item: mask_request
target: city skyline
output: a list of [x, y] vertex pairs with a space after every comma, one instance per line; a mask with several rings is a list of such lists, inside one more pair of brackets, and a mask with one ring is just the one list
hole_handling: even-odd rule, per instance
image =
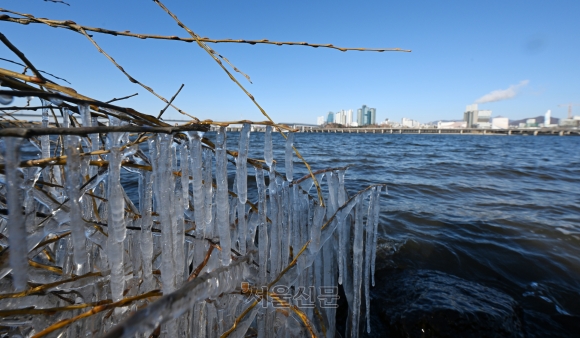
[[[215, 44], [209, 45], [252, 79], [252, 85], [238, 73], [233, 73], [274, 120], [311, 123], [330, 107], [360, 107], [361, 102], [370, 102], [377, 111], [376, 120], [410, 118], [424, 122], [436, 120], [459, 120], [466, 104], [476, 103], [495, 114], [517, 119], [542, 115], [550, 108], [554, 117], [566, 118], [567, 109], [559, 104], [580, 103], [580, 67], [576, 66], [580, 48], [580, 30], [576, 28], [580, 5], [578, 1], [517, 1], [456, 2], [452, 4], [424, 3], [418, 8], [414, 3], [369, 1], [349, 3], [297, 1], [290, 3], [275, 3], [257, 0], [250, 3], [227, 2], [227, 10], [221, 10], [225, 4], [207, 1], [195, 3], [167, 0], [166, 5], [180, 15], [180, 19], [198, 34], [212, 38], [265, 39], [280, 41], [303, 41], [349, 47], [396, 47], [413, 50], [409, 53], [340, 52], [332, 49], [265, 45]], [[264, 120], [263, 116], [253, 103], [201, 49], [192, 44], [175, 41], [145, 40], [92, 33], [97, 43], [134, 77], [169, 99], [183, 83], [184, 88], [174, 101], [177, 106], [194, 116], [222, 121], [243, 119]], [[123, 104], [155, 116], [165, 104], [142, 88], [132, 83], [84, 37], [71, 31], [36, 24], [27, 26], [0, 21], [2, 32], [39, 68], [66, 79], [83, 94], [105, 101], [121, 96], [140, 93]], [[97, 2], [73, 3], [69, 6], [36, 0], [26, 1], [6, 0], [3, 6], [12, 10], [57, 20], [71, 20], [83, 25], [137, 33], [188, 36], [170, 19], [146, 20], [164, 13], [152, 2], [102, 0]], [[335, 25], [337, 17], [366, 17], [365, 25]], [[55, 41], [75, 44], [74, 52], [54, 51]], [[173, 119], [185, 117], [170, 108], [164, 116]], [[0, 46], [3, 57], [11, 59], [13, 54], [4, 46]], [[494, 25], [478, 24], [484, 20]], [[389, 12], [389, 21], [383, 18]]]

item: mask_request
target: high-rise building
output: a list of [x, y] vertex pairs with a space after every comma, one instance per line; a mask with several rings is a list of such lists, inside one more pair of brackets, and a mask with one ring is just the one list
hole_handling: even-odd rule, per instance
[[323, 125], [325, 123], [325, 119], [324, 114], [323, 116], [319, 116], [317, 119], [317, 125]]
[[325, 122], [330, 123], [334, 123], [334, 117], [335, 117], [333, 112], [329, 112], [327, 116], [327, 121]]
[[335, 114], [335, 123], [343, 125], [345, 124], [345, 115], [344, 111], [341, 110]]
[[545, 114], [544, 122], [544, 126], [547, 127], [549, 127], [551, 124], [551, 110], [548, 110]]
[[491, 128], [492, 126], [491, 120], [492, 110], [478, 110], [478, 104], [467, 105], [463, 120], [467, 123], [467, 128]]
[[367, 125], [376, 124], [376, 109], [374, 108], [366, 107], [368, 106], [364, 105], [362, 107], [357, 110], [357, 120], [358, 126], [362, 126]]
[[366, 111], [366, 105], [363, 105], [362, 108], [357, 109], [357, 120], [358, 126], [360, 126], [364, 125], [364, 114]]
[[353, 121], [353, 111], [354, 110], [350, 109], [346, 111], [346, 120], [345, 125], [347, 126], [351, 126]]
[[412, 128], [421, 126], [419, 125], [421, 124], [417, 121], [407, 118], [402, 118], [401, 120], [401, 124], [403, 127], [407, 127]]

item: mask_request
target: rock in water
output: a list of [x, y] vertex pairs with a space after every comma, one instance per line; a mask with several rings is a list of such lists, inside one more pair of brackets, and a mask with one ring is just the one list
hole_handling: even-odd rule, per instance
[[373, 291], [371, 308], [375, 315], [371, 322], [373, 330], [371, 336], [408, 337], [524, 337], [519, 304], [508, 295], [488, 287], [437, 271], [425, 270], [382, 270]]

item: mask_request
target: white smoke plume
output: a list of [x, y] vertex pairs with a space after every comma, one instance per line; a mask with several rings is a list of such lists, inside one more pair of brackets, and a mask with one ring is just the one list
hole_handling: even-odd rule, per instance
[[529, 80], [522, 80], [519, 84], [515, 85], [511, 85], [509, 88], [501, 90], [495, 90], [483, 96], [475, 101], [475, 103], [483, 103], [494, 102], [503, 100], [510, 99], [516, 96], [520, 88], [526, 86], [529, 82]]

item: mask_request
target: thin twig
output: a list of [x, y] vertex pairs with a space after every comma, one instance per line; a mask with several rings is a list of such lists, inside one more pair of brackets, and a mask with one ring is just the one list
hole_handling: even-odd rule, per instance
[[[17, 18], [6, 15], [0, 16], [0, 21], [7, 21], [26, 25], [32, 23], [36, 23], [45, 24], [57, 28], [63, 28], [78, 32], [81, 28], [88, 31], [116, 36], [124, 36], [142, 39], [155, 39], [181, 41], [189, 43], [198, 41], [194, 38], [189, 38], [174, 36], [168, 36], [147, 34], [133, 33], [129, 31], [118, 31], [102, 28], [79, 25], [70, 20], [56, 20], [37, 18], [32, 15], [23, 13], [16, 12], [0, 8], [0, 12], [6, 12], [22, 16], [27, 18]], [[350, 51], [377, 52], [411, 52], [411, 50], [396, 48], [367, 48], [334, 46], [333, 44], [318, 44], [306, 42], [276, 41], [265, 39], [256, 40], [238, 39], [213, 39], [206, 37], [198, 37], [199, 41], [210, 43], [236, 43], [254, 45], [259, 44], [299, 46], [304, 46], [316, 48], [326, 48], [338, 50], [343, 52]]]
[[70, 6], [71, 5], [61, 0], [43, 0], [46, 2], [58, 3], [68, 5], [66, 6]]
[[127, 99], [132, 97], [138, 95], [138, 93], [134, 93], [134, 94], [119, 98], [115, 98], [111, 100], [107, 101], [106, 102], [106, 103], [110, 103], [121, 100]]
[[48, 81], [36, 68], [26, 57], [18, 48], [11, 43], [5, 35], [0, 32], [0, 40], [25, 63], [27, 67], [31, 69], [34, 74], [43, 82], [47, 82]]
[[150, 87], [140, 82], [134, 78], [124, 70], [122, 66], [121, 66], [108, 54], [101, 48], [91, 36], [87, 34], [83, 28], [80, 28], [80, 32], [97, 48], [97, 50], [110, 60], [129, 80], [130, 82], [135, 83], [146, 89], [148, 91], [164, 102], [170, 105], [180, 113], [189, 117], [197, 121], [197, 118], [189, 114], [170, 103], [162, 96], [158, 94]]
[[162, 109], [157, 117], [159, 120], [165, 111], [171, 104], [180, 92], [184, 86], [184, 84], [181, 84], [180, 88], [178, 90], [173, 96], [164, 108]]
[[[70, 84], [71, 84], [70, 82], [63, 78], [61, 78], [55, 75], [42, 70], [37, 70], [40, 72], [51, 76], [55, 78], [66, 82]], [[15, 64], [21, 66], [26, 67], [28, 67], [23, 64], [10, 60], [2, 58], [0, 58], [0, 60], [1, 60]]]
[[31, 337], [33, 338], [39, 338], [57, 330], [67, 326], [83, 318], [89, 317], [95, 314], [111, 309], [118, 307], [122, 307], [131, 303], [134, 301], [146, 298], [163, 296], [159, 290], [155, 290], [144, 294], [138, 295], [133, 297], [129, 297], [116, 302], [104, 305], [100, 305], [96, 306], [90, 310], [72, 318], [68, 319], [62, 320], [50, 326], [36, 334]]
[[192, 273], [189, 277], [188, 280], [188, 282], [192, 280], [198, 276], [202, 269], [206, 266], [213, 251], [214, 247], [213, 245], [210, 245], [210, 247], [207, 252], [202, 263], [198, 265], [198, 266]]

